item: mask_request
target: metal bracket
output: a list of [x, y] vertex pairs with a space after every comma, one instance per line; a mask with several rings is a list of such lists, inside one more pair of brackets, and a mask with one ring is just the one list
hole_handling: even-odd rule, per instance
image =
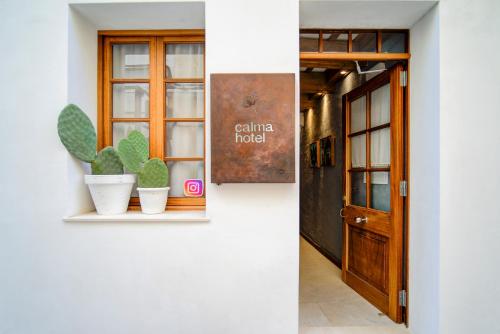
[[399, 293], [399, 306], [406, 307], [407, 305], [407, 299], [406, 290], [400, 290]]
[[405, 197], [407, 196], [407, 181], [403, 180], [404, 181], [400, 181], [400, 188], [399, 186], [400, 192], [400, 196]]
[[400, 74], [400, 81], [401, 87], [406, 87], [407, 85], [407, 71], [401, 71]]

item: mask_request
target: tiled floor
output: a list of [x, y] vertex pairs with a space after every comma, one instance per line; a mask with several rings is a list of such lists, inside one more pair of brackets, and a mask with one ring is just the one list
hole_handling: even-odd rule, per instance
[[341, 271], [301, 237], [300, 252], [300, 303], [299, 318], [300, 334], [410, 334], [405, 326], [396, 324], [360, 296], [352, 289], [341, 281]]

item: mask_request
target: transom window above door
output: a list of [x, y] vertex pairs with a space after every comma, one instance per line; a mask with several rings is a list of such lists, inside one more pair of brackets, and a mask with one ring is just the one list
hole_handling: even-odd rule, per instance
[[[99, 34], [99, 125], [98, 138], [99, 146], [117, 146], [120, 140], [133, 130], [139, 130], [149, 139], [150, 157], [162, 158], [168, 165], [170, 176], [168, 209], [203, 209], [205, 205], [205, 197], [184, 197], [184, 181], [188, 179], [205, 179], [205, 91], [204, 56], [204, 32], [199, 30], [154, 31], [153, 32], [137, 31], [124, 32], [118, 31], [104, 31]], [[138, 198], [134, 194], [129, 204], [132, 208], [139, 205]]]
[[300, 52], [309, 53], [329, 54], [336, 53], [340, 54], [345, 53], [367, 53], [400, 54], [408, 52], [408, 30], [369, 30], [363, 29], [347, 30], [325, 29], [300, 29]]

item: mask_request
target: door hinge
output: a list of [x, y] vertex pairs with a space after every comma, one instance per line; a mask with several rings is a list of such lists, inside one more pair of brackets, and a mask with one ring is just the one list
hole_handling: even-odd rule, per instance
[[404, 307], [408, 306], [407, 305], [407, 299], [406, 290], [400, 290], [399, 293], [399, 306]]
[[401, 71], [400, 74], [400, 79], [401, 87], [406, 87], [407, 85], [407, 71]]
[[400, 196], [405, 197], [407, 196], [407, 181], [405, 180], [401, 181], [400, 182]]

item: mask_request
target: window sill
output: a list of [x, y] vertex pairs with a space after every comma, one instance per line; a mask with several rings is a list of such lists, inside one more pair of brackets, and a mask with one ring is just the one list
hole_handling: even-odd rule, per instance
[[114, 222], [118, 223], [123, 222], [207, 222], [211, 219], [207, 216], [205, 211], [168, 211], [161, 214], [153, 214], [155, 215], [144, 214], [139, 211], [129, 211], [123, 214], [115, 215], [98, 215], [95, 211], [91, 212], [67, 217], [62, 218], [64, 222]]

